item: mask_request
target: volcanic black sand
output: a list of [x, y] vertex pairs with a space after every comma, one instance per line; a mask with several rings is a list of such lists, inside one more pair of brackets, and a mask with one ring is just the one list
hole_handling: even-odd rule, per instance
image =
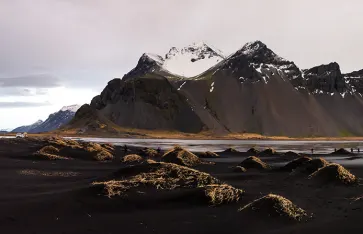
[[[134, 154], [142, 155], [141, 149], [131, 148], [125, 154], [122, 147], [77, 144], [73, 142], [62, 143], [56, 140], [24, 139], [0, 139], [0, 223], [1, 233], [42, 233], [46, 234], [67, 233], [133, 233], [163, 233], [167, 234], [186, 233], [353, 233], [363, 233], [363, 199], [359, 199], [363, 194], [363, 188], [360, 184], [359, 178], [363, 177], [363, 168], [358, 166], [342, 168], [335, 166], [311, 175], [297, 168], [291, 172], [279, 169], [297, 157], [308, 156], [315, 159], [316, 155], [284, 155], [280, 153], [255, 155], [244, 152], [229, 152], [219, 153], [218, 158], [236, 158], [237, 163], [225, 162], [207, 163], [217, 157], [194, 160], [199, 164], [192, 167], [197, 171], [178, 165], [167, 163], [155, 163], [163, 160], [162, 155], [166, 152], [159, 152], [143, 159], [131, 160], [127, 163], [120, 161], [125, 155]], [[146, 188], [139, 184], [131, 184], [137, 188], [124, 194], [110, 196], [92, 183], [116, 180], [124, 182], [131, 178], [125, 175], [137, 174], [139, 169], [146, 173], [150, 164], [154, 168], [171, 167], [209, 177], [208, 183], [229, 184], [242, 194], [238, 201], [232, 201], [221, 204], [206, 201], [207, 193], [196, 193], [203, 190], [200, 184], [188, 184], [189, 177], [183, 178], [182, 188], [167, 188], [160, 182], [155, 183], [155, 188], [149, 184]], [[265, 163], [269, 167], [251, 168], [244, 170], [234, 170], [249, 156], [256, 156], [255, 163]], [[58, 149], [52, 152], [60, 156], [56, 158], [40, 155], [41, 148], [51, 145]], [[182, 154], [183, 150], [177, 150], [176, 156], [183, 159], [196, 156], [189, 152]], [[178, 174], [172, 173], [164, 178], [177, 178]], [[105, 155], [112, 154], [113, 158], [95, 156], [100, 154]], [[339, 170], [344, 174], [334, 175], [335, 170]], [[167, 186], [172, 186], [173, 182], [168, 182]], [[325, 155], [328, 160], [330, 155]]]

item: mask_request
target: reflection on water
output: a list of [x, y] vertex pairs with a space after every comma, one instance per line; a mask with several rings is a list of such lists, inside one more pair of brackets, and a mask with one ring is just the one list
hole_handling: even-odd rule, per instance
[[353, 149], [359, 148], [363, 150], [363, 141], [273, 141], [251, 140], [190, 140], [168, 139], [146, 139], [112, 138], [71, 138], [86, 141], [104, 143], [111, 143], [117, 145], [124, 145], [124, 144], [141, 147], [151, 147], [155, 148], [159, 147], [163, 149], [169, 149], [175, 145], [179, 145], [192, 151], [200, 152], [209, 150], [210, 151], [219, 152], [225, 150], [226, 148], [233, 147], [241, 151], [245, 151], [252, 147], [260, 149], [271, 147], [281, 152], [292, 151], [303, 153], [310, 153], [310, 151], [313, 147], [315, 153], [328, 153], [333, 152], [335, 148], [348, 148], [346, 149], [355, 148]]

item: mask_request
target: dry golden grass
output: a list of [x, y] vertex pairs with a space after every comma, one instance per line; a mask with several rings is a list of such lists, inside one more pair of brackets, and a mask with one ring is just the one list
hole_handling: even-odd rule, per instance
[[281, 169], [285, 171], [289, 171], [290, 172], [298, 168], [299, 167], [300, 167], [304, 164], [312, 160], [312, 158], [308, 157], [301, 157], [299, 158], [298, 158], [288, 163], [284, 166]]
[[[119, 180], [113, 180], [106, 182], [96, 182], [93, 184], [104, 184], [107, 196], [112, 197], [112, 194], [121, 194], [132, 188], [142, 185], [151, 186], [157, 189], [162, 189], [171, 190], [177, 188], [193, 188], [202, 187], [211, 184], [219, 183], [219, 180], [206, 173], [198, 171], [197, 170], [182, 166], [171, 163], [154, 163], [150, 164], [146, 164], [130, 167], [132, 168], [127, 168], [127, 172], [133, 169], [130, 178]], [[122, 175], [123, 170], [121, 168], [120, 174]]]
[[139, 163], [143, 161], [143, 158], [141, 156], [134, 154], [129, 154], [131, 155], [127, 155], [122, 158], [122, 162], [125, 163]]
[[108, 151], [104, 149], [103, 149], [99, 151], [98, 151], [94, 157], [95, 160], [100, 161], [109, 161], [114, 159], [114, 156]]
[[258, 169], [263, 170], [270, 169], [270, 166], [258, 158], [254, 156], [250, 156], [252, 157], [249, 157], [243, 161], [241, 162], [239, 166], [244, 167], [246, 169]]
[[225, 203], [238, 201], [243, 193], [243, 191], [224, 184], [221, 184], [219, 180], [206, 173], [186, 167], [170, 163], [161, 163], [153, 162], [150, 164], [144, 164], [122, 169], [118, 172], [119, 179], [116, 178], [112, 180], [103, 182], [94, 182], [93, 186], [100, 186], [107, 197], [122, 196], [126, 196], [128, 192], [135, 188], [145, 187], [160, 190], [189, 189], [202, 189], [204, 192], [204, 198], [213, 205], [217, 205]]
[[109, 151], [113, 151], [114, 150], [114, 146], [112, 144], [106, 143], [105, 144], [101, 144], [101, 146], [105, 149]]
[[251, 154], [256, 155], [259, 153], [260, 153], [260, 151], [253, 147], [251, 148], [247, 151], [247, 152]]
[[233, 172], [243, 172], [243, 173], [247, 171], [246, 168], [245, 168], [241, 166], [237, 166], [233, 168]]
[[46, 145], [35, 153], [33, 155], [38, 157], [42, 159], [54, 160], [59, 159], [75, 159], [94, 160], [101, 161], [112, 160], [114, 157], [112, 152], [113, 152], [109, 145], [101, 146], [100, 144], [87, 142], [79, 142], [71, 140], [61, 138], [57, 137], [50, 137], [46, 138], [32, 139], [41, 145]]
[[186, 166], [195, 166], [202, 163], [201, 159], [194, 154], [187, 150], [179, 146], [175, 146], [175, 147], [167, 152], [163, 155], [161, 160], [164, 162], [174, 163], [179, 165]]
[[322, 158], [316, 158], [318, 159], [313, 159], [305, 163], [302, 168], [303, 171], [310, 174], [315, 172], [321, 168], [322, 168], [328, 165], [329, 163], [329, 162]]
[[149, 148], [144, 148], [146, 149], [142, 149], [140, 153], [143, 156], [152, 158], [154, 157], [158, 157], [159, 155], [159, 154], [155, 149]]
[[157, 163], [157, 161], [151, 159], [147, 159], [146, 162], [146, 163], [151, 164], [153, 163]]
[[79, 146], [79, 143], [76, 141], [68, 139], [66, 139], [59, 137], [49, 137], [44, 139], [45, 142], [46, 140], [47, 144], [56, 145], [57, 147], [74, 146]]
[[307, 217], [307, 213], [302, 209], [298, 207], [289, 200], [281, 196], [273, 194], [269, 194], [265, 196], [254, 201], [239, 209], [240, 212], [252, 212], [259, 215], [269, 217], [283, 217], [295, 221], [300, 221], [304, 218]]
[[239, 151], [232, 147], [230, 148], [228, 148], [223, 152], [228, 153], [235, 153], [239, 152]]
[[64, 157], [59, 155], [59, 149], [53, 146], [49, 145], [47, 146], [45, 146], [33, 154], [33, 155], [42, 159], [51, 160], [61, 160], [68, 159], [70, 158]]
[[259, 153], [259, 155], [275, 155], [276, 153], [276, 151], [272, 148], [268, 148], [264, 150]]
[[22, 170], [18, 171], [19, 174], [24, 175], [37, 176], [54, 177], [73, 177], [78, 175], [81, 173], [69, 171], [45, 171], [30, 169], [26, 170]]
[[220, 156], [216, 153], [209, 151], [205, 151], [207, 152], [202, 152], [197, 155], [201, 158], [215, 158]]
[[352, 174], [342, 166], [338, 164], [334, 163], [330, 164], [326, 166], [321, 168], [309, 176], [309, 179], [314, 179], [312, 180], [320, 181], [326, 183], [334, 183], [348, 185], [352, 185], [357, 184], [358, 180], [356, 176]]
[[241, 198], [244, 192], [241, 189], [237, 189], [229, 185], [225, 184], [212, 184], [204, 187], [206, 196], [209, 200], [209, 203], [214, 205], [218, 205], [235, 202], [238, 202]]

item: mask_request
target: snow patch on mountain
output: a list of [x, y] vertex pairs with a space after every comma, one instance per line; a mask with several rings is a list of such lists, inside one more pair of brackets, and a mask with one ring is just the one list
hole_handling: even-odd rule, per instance
[[75, 104], [77, 105], [73, 105], [67, 106], [62, 107], [60, 111], [64, 111], [77, 112], [77, 110], [82, 106]]
[[198, 75], [202, 73], [211, 67], [215, 65], [224, 59], [224, 55], [218, 50], [217, 51], [204, 43], [195, 43], [191, 45], [180, 49], [175, 47], [171, 48], [169, 52], [165, 56], [163, 68], [175, 74], [180, 75], [186, 77], [193, 77]]

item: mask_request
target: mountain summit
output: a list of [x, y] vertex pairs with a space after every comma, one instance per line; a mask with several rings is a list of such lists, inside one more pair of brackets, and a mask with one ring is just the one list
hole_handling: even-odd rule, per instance
[[143, 75], [149, 72], [156, 73], [165, 76], [174, 76], [188, 78], [196, 76], [200, 74], [212, 66], [213, 66], [224, 59], [224, 55], [218, 50], [211, 47], [204, 43], [194, 43], [190, 45], [182, 48], [172, 47], [167, 54], [163, 57], [159, 55], [150, 53], [144, 53], [140, 58], [137, 64], [137, 66], [124, 76], [125, 80], [130, 78]]

